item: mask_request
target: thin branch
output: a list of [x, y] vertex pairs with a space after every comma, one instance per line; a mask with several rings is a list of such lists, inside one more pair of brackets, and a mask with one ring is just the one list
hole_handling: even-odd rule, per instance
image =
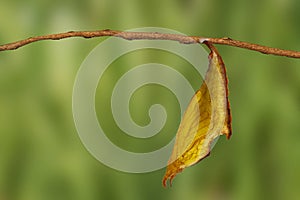
[[177, 41], [181, 43], [186, 44], [202, 43], [207, 42], [213, 44], [219, 44], [232, 46], [251, 50], [260, 52], [266, 54], [271, 54], [281, 56], [285, 56], [293, 58], [300, 58], [300, 52], [296, 51], [279, 49], [280, 48], [274, 48], [240, 41], [229, 38], [214, 38], [195, 36], [188, 36], [176, 34], [172, 34], [153, 32], [128, 32], [113, 30], [107, 30], [91, 31], [73, 31], [62, 33], [46, 35], [42, 36], [32, 37], [26, 39], [11, 43], [0, 45], [0, 51], [13, 50], [31, 43], [44, 40], [58, 40], [66, 38], [75, 37], [92, 38], [97, 37], [110, 36], [119, 37], [128, 40], [168, 40]]

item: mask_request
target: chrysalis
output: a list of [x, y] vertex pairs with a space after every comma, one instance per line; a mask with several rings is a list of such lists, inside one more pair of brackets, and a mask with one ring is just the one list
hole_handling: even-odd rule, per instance
[[211, 51], [209, 55], [209, 66], [204, 81], [199, 89], [192, 98], [185, 112], [176, 135], [176, 139], [172, 154], [169, 160], [165, 176], [163, 178], [163, 185], [166, 186], [168, 179], [172, 185], [172, 179], [185, 168], [195, 164], [210, 154], [211, 149], [219, 136], [225, 134], [229, 140], [231, 133], [231, 123], [230, 106], [229, 106], [226, 70], [223, 62], [215, 47], [210, 44], [207, 44]]

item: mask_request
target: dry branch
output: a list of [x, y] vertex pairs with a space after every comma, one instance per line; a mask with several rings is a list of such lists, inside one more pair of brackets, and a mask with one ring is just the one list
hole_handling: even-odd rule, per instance
[[177, 41], [181, 43], [186, 44], [202, 43], [207, 42], [213, 44], [219, 44], [232, 46], [251, 50], [260, 52], [266, 54], [271, 54], [280, 56], [284, 56], [294, 58], [300, 58], [300, 52], [296, 51], [279, 49], [246, 42], [240, 41], [225, 37], [226, 38], [214, 38], [195, 36], [188, 36], [177, 34], [172, 34], [153, 32], [128, 32], [113, 30], [107, 30], [89, 31], [73, 31], [62, 33], [54, 34], [32, 37], [22, 40], [2, 45], [0, 45], [0, 51], [14, 50], [31, 43], [44, 40], [58, 40], [66, 38], [75, 37], [91, 38], [108, 36], [119, 37], [128, 40], [168, 40]]

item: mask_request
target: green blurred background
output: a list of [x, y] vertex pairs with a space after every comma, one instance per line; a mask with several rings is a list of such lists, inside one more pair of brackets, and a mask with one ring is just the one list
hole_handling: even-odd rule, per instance
[[[71, 199], [120, 199], [124, 200], [147, 199], [192, 199], [298, 199], [300, 195], [300, 60], [266, 55], [231, 47], [217, 46], [227, 66], [232, 112], [233, 135], [229, 141], [222, 137], [209, 157], [197, 165], [187, 169], [174, 180], [174, 187], [167, 189], [162, 188], [161, 180], [166, 169], [144, 174], [129, 174], [110, 169], [93, 158], [83, 146], [77, 134], [72, 115], [72, 86], [81, 63], [88, 54], [103, 38], [89, 40], [81, 39], [73, 39], [39, 42], [14, 51], [0, 53], [0, 200]], [[300, 0], [290, 0], [243, 1], [237, 0], [220, 1], [214, 0], [173, 0], [157, 1], [120, 0], [84, 1], [32, 0], [24, 1], [18, 0], [6, 1], [2, 0], [0, 5], [0, 44], [5, 43], [31, 36], [74, 30], [116, 29], [121, 30], [148, 26], [174, 29], [189, 35], [197, 35], [215, 37], [227, 37], [282, 48], [300, 50]], [[180, 117], [175, 99], [167, 109], [171, 120], [160, 134], [174, 135], [178, 126]], [[160, 91], [162, 104], [168, 105], [170, 95], [167, 90], [155, 86], [149, 89], [149, 93], [137, 92], [136, 97], [155, 93], [155, 87]], [[142, 116], [140, 123], [147, 123], [146, 114], [140, 114], [132, 105], [133, 115]], [[110, 137], [124, 147], [129, 146], [126, 140], [121, 140], [112, 133]], [[147, 57], [147, 61], [158, 62], [155, 58], [159, 53], [148, 52], [152, 55]], [[163, 146], [162, 140], [154, 140], [148, 147]], [[165, 55], [166, 64], [175, 60], [171, 55]], [[182, 61], [182, 68], [189, 68], [187, 64]], [[97, 112], [101, 112], [101, 105], [97, 105]], [[140, 102], [136, 104], [141, 108], [144, 102]], [[162, 137], [165, 143], [169, 141]], [[122, 65], [121, 61], [115, 65]], [[147, 102], [152, 102], [150, 97]]]

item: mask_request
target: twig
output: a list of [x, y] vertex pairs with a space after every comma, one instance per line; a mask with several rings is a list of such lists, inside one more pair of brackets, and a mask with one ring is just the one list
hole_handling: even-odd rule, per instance
[[172, 34], [153, 32], [127, 32], [105, 29], [107, 30], [91, 31], [73, 31], [62, 33], [46, 35], [42, 36], [32, 37], [26, 39], [11, 43], [0, 45], [0, 51], [13, 50], [31, 43], [44, 40], [58, 40], [66, 38], [75, 37], [92, 38], [97, 37], [110, 36], [119, 37], [128, 40], [140, 40], [144, 39], [151, 40], [168, 40], [177, 41], [184, 44], [188, 44], [201, 43], [208, 42], [212, 44], [219, 44], [232, 46], [251, 50], [260, 52], [266, 54], [271, 54], [281, 56], [285, 56], [295, 58], [300, 58], [300, 52], [296, 51], [286, 50], [264, 46], [236, 40], [229, 38], [212, 38], [196, 36], [188, 36], [176, 34]]

